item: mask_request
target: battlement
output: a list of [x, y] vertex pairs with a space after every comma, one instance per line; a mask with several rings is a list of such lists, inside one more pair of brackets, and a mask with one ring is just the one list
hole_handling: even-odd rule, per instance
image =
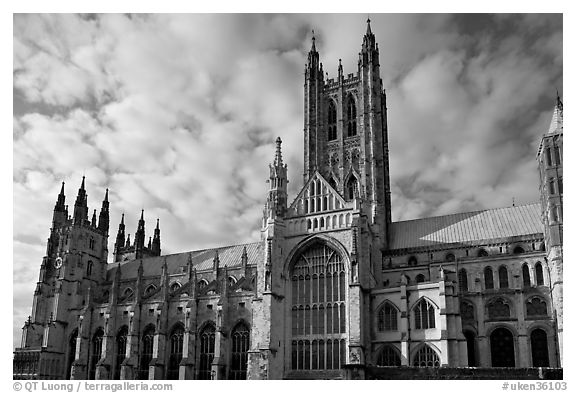
[[327, 79], [327, 80], [324, 87], [329, 90], [334, 89], [342, 85], [344, 86], [354, 84], [359, 82], [360, 80], [359, 74], [349, 73], [343, 80], [341, 84], [337, 77], [336, 79], [333, 78]]

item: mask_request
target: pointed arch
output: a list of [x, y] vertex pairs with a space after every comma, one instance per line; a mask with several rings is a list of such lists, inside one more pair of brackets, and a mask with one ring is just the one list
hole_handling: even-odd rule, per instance
[[78, 333], [78, 328], [74, 329], [69, 338], [68, 343], [68, 356], [66, 368], [66, 377], [65, 379], [69, 380], [71, 375], [72, 366], [74, 362], [76, 354], [76, 350]]
[[170, 285], [170, 292], [175, 292], [183, 286], [177, 280]]
[[139, 362], [139, 379], [144, 380], [148, 380], [149, 376], [149, 365], [151, 360], [153, 356], [153, 351], [155, 331], [155, 327], [153, 324], [149, 324], [144, 328], [141, 340], [142, 342], [142, 350], [140, 351]]
[[412, 363], [414, 367], [440, 367], [440, 358], [435, 350], [431, 346], [427, 344], [423, 344], [414, 354]]
[[523, 287], [525, 287], [526, 288], [531, 286], [530, 272], [528, 264], [524, 263], [522, 267], [522, 275]]
[[347, 137], [351, 137], [357, 135], [357, 114], [356, 103], [354, 98], [352, 94], [348, 94], [346, 101], [346, 121]]
[[345, 190], [346, 188], [346, 200], [353, 200], [358, 194], [358, 181], [356, 177], [353, 173], [351, 173], [347, 180]]
[[394, 331], [398, 330], [398, 318], [399, 310], [393, 303], [388, 300], [385, 300], [378, 310], [377, 315], [377, 325], [378, 331]]
[[539, 285], [544, 285], [544, 278], [542, 264], [539, 260], [535, 265], [535, 271], [536, 281], [536, 285], [541, 286]]
[[247, 323], [242, 320], [236, 324], [231, 333], [232, 341], [231, 362], [229, 379], [236, 380], [245, 380], [247, 376], [248, 352], [250, 345], [250, 330]]
[[96, 328], [96, 330], [92, 338], [91, 343], [92, 349], [88, 376], [90, 380], [94, 380], [96, 373], [96, 367], [98, 362], [102, 356], [102, 348], [104, 333], [103, 327]]
[[548, 310], [547, 303], [544, 299], [539, 296], [533, 296], [526, 301], [526, 313], [527, 317], [540, 317], [548, 315]]
[[499, 297], [491, 301], [487, 305], [487, 314], [489, 319], [506, 319], [511, 317], [511, 304], [509, 300], [504, 298]]
[[205, 380], [211, 380], [211, 367], [215, 351], [215, 333], [216, 331], [214, 323], [210, 321], [205, 323], [203, 327], [200, 331], [198, 343], [199, 347], [199, 358], [198, 379]]
[[388, 344], [383, 346], [380, 351], [378, 355], [377, 362], [377, 366], [386, 367], [399, 367], [401, 364], [401, 358], [399, 350], [392, 344]]
[[128, 334], [128, 325], [123, 325], [119, 330], [116, 336], [116, 355], [115, 362], [113, 379], [119, 380], [121, 376], [121, 367], [123, 362], [126, 358], [126, 353]]
[[145, 292], [146, 295], [150, 295], [152, 293], [157, 289], [155, 285], [153, 284], [151, 284], [146, 287]]
[[169, 357], [166, 377], [170, 380], [175, 380], [179, 379], [179, 366], [183, 356], [183, 344], [185, 331], [184, 326], [181, 322], [177, 322], [172, 328], [169, 337]]
[[429, 299], [425, 297], [421, 297], [415, 304], [412, 309], [414, 316], [414, 327], [416, 330], [423, 329], [430, 329], [435, 328], [435, 310], [436, 306]]
[[337, 115], [336, 106], [333, 100], [331, 99], [329, 100], [328, 109], [328, 141], [336, 140], [337, 138]]

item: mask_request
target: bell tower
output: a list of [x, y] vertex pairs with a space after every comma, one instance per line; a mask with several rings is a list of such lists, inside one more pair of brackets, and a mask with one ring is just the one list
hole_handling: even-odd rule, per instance
[[386, 96], [380, 76], [379, 50], [368, 19], [367, 28], [359, 54], [356, 72], [345, 75], [341, 62], [339, 63], [337, 78], [325, 80], [314, 36], [305, 71], [304, 172], [304, 183], [317, 171], [347, 200], [357, 198], [361, 200], [370, 224], [377, 226], [373, 232], [379, 233], [381, 245], [387, 245], [387, 228], [391, 221], [388, 139], [387, 132]]

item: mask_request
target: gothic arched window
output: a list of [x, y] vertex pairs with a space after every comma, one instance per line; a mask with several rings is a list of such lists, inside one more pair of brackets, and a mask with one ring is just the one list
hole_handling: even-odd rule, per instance
[[351, 200], [355, 198], [358, 193], [358, 183], [356, 177], [353, 175], [351, 175], [348, 180], [346, 187], [346, 199]]
[[[291, 270], [292, 296], [291, 318], [292, 322], [292, 369], [297, 370], [328, 369], [339, 369], [344, 362], [346, 343], [346, 282], [344, 262], [341, 255], [329, 246], [321, 243], [315, 243], [306, 249], [298, 256]], [[315, 340], [321, 336], [323, 340]]]
[[417, 352], [414, 357], [413, 366], [418, 367], [440, 367], [440, 360], [438, 356], [434, 350], [427, 345], [423, 345]]
[[526, 312], [527, 316], [547, 316], [547, 306], [545, 301], [537, 297], [534, 297], [526, 302]]
[[445, 259], [446, 261], [451, 262], [455, 261], [455, 255], [452, 253], [448, 253], [447, 255], [446, 253]]
[[91, 358], [89, 372], [89, 379], [94, 381], [96, 372], [96, 366], [102, 355], [102, 347], [104, 332], [102, 328], [99, 328], [94, 335], [92, 339], [92, 345]]
[[328, 111], [328, 139], [329, 141], [336, 140], [337, 138], [337, 116], [336, 107], [334, 103], [331, 99], [329, 104]]
[[418, 260], [416, 256], [410, 256], [408, 259], [408, 265], [411, 266], [416, 266], [418, 264]]
[[513, 254], [521, 254], [525, 252], [524, 248], [520, 246], [516, 246], [513, 251]]
[[497, 299], [488, 305], [488, 313], [489, 319], [493, 319], [508, 318], [510, 317], [510, 306], [502, 299]]
[[175, 380], [179, 379], [179, 366], [183, 356], [183, 349], [184, 329], [181, 324], [177, 324], [173, 329], [169, 337], [169, 346], [170, 352], [167, 373], [167, 379], [171, 380]]
[[68, 359], [66, 373], [66, 380], [70, 379], [71, 373], [72, 365], [75, 359], [78, 333], [78, 329], [75, 329], [70, 337], [69, 344], [68, 355]]
[[535, 265], [536, 285], [544, 285], [544, 280], [542, 264], [539, 262], [538, 261]]
[[550, 195], [555, 195], [556, 193], [555, 181], [553, 178], [548, 181], [548, 191]]
[[384, 306], [380, 308], [378, 315], [378, 331], [394, 331], [398, 330], [398, 311], [390, 302], [385, 302]]
[[488, 289], [493, 289], [494, 287], [494, 285], [493, 272], [491, 267], [486, 267], [484, 270], [485, 288]]
[[248, 352], [249, 348], [250, 332], [245, 323], [241, 322], [234, 329], [231, 334], [232, 340], [232, 360], [231, 362], [229, 379], [236, 380], [245, 380], [247, 376]]
[[113, 380], [119, 380], [121, 375], [121, 366], [126, 357], [127, 338], [128, 332], [128, 326], [122, 326], [119, 331], [116, 338], [116, 357]]
[[357, 114], [355, 101], [350, 94], [347, 99], [347, 136], [349, 137], [357, 135]]
[[499, 280], [499, 288], [507, 288], [509, 287], [508, 276], [508, 272], [506, 267], [505, 266], [501, 266], [498, 270]]
[[87, 266], [86, 272], [86, 276], [89, 277], [92, 275], [93, 266], [93, 262], [92, 261], [88, 261]]
[[176, 282], [173, 282], [175, 283], [171, 284], [170, 288], [170, 292], [174, 292], [176, 291], [181, 287], [180, 283]]
[[155, 329], [153, 325], [149, 325], [144, 331], [142, 338], [142, 349], [140, 354], [139, 365], [139, 379], [143, 380], [147, 380], [149, 377], [149, 364], [153, 356], [153, 347], [154, 341]]
[[486, 249], [482, 248], [478, 251], [478, 257], [487, 257], [489, 255]]
[[426, 277], [422, 274], [418, 274], [416, 277], [416, 283], [421, 283], [426, 281], [425, 278]]
[[156, 286], [152, 284], [148, 286], [145, 291], [145, 294], [148, 295], [155, 291], [156, 290]]
[[467, 274], [466, 270], [462, 268], [462, 269], [459, 270], [458, 275], [459, 285], [459, 289], [461, 293], [469, 291], [468, 290], [468, 285]]
[[434, 306], [425, 299], [421, 299], [415, 307], [414, 311], [415, 329], [426, 329], [435, 328], [435, 311]]
[[215, 327], [211, 322], [203, 329], [199, 336], [200, 353], [199, 354], [199, 368], [198, 379], [205, 380], [211, 380], [211, 368], [212, 362], [214, 358], [215, 338]]
[[397, 350], [396, 350], [390, 345], [386, 345], [381, 351], [378, 357], [377, 362], [377, 366], [392, 367], [397, 367], [401, 365], [400, 357]]
[[530, 275], [529, 268], [527, 264], [524, 264], [522, 267], [522, 274], [523, 286], [526, 287], [530, 287], [531, 285]]

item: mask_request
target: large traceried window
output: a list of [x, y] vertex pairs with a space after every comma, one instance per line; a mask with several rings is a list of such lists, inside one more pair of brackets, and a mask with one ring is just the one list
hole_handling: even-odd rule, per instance
[[401, 365], [400, 355], [399, 355], [398, 351], [394, 349], [391, 345], [386, 345], [382, 350], [379, 355], [377, 361], [377, 366], [392, 367], [396, 367]]
[[468, 282], [466, 269], [461, 268], [458, 273], [459, 287], [460, 292], [463, 293], [468, 291]]
[[390, 302], [385, 302], [384, 306], [380, 308], [378, 315], [378, 331], [394, 331], [398, 330], [398, 311]]
[[421, 299], [414, 309], [415, 329], [426, 329], [435, 328], [435, 313], [434, 306], [430, 303], [424, 299]]
[[417, 352], [414, 357], [413, 362], [413, 366], [418, 367], [440, 367], [440, 360], [436, 352], [431, 348], [427, 345], [423, 345]]
[[200, 338], [199, 342], [200, 346], [200, 355], [199, 370], [198, 379], [205, 380], [211, 380], [211, 368], [212, 362], [214, 358], [215, 342], [215, 326], [211, 323], [204, 328], [200, 334]]
[[167, 373], [167, 379], [172, 380], [179, 380], [179, 370], [180, 362], [183, 356], [183, 347], [184, 329], [182, 325], [178, 324], [172, 329], [172, 333], [170, 335], [170, 351], [168, 368]]
[[347, 99], [347, 136], [349, 137], [357, 135], [357, 114], [356, 105], [353, 97], [350, 94]]
[[328, 111], [328, 139], [329, 141], [336, 140], [337, 138], [337, 116], [336, 107], [333, 101], [331, 99], [329, 104]]
[[126, 357], [127, 338], [128, 332], [128, 326], [124, 326], [120, 329], [116, 339], [116, 357], [114, 373], [114, 379], [119, 380], [121, 373], [121, 366]]
[[96, 370], [97, 364], [100, 359], [102, 355], [102, 347], [104, 332], [102, 328], [99, 328], [94, 335], [92, 339], [92, 348], [90, 365], [89, 374], [89, 380], [95, 380]]
[[292, 330], [292, 352], [291, 365], [294, 370], [338, 369], [346, 362], [346, 282], [344, 262], [340, 254], [326, 245], [317, 243], [306, 250], [299, 256], [292, 269], [291, 276], [292, 308], [291, 312]]
[[144, 331], [142, 339], [142, 350], [140, 355], [139, 366], [139, 379], [146, 380], [149, 378], [149, 365], [151, 360], [153, 356], [153, 348], [155, 329], [154, 325], [149, 325]]
[[245, 380], [247, 376], [247, 368], [249, 344], [250, 332], [245, 323], [241, 322], [234, 329], [232, 333], [232, 358], [229, 379], [236, 380]]

